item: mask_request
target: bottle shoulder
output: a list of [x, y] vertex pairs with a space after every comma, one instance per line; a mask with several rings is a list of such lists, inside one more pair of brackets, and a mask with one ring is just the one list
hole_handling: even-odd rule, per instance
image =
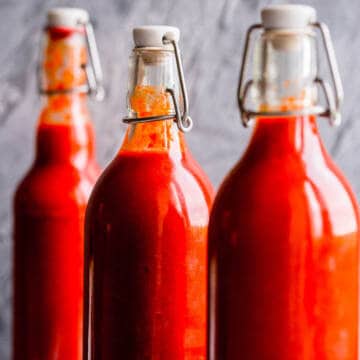
[[194, 213], [201, 218], [203, 223], [207, 222], [213, 197], [213, 189], [206, 177], [197, 165], [189, 160], [175, 160], [165, 153], [120, 153], [104, 171], [96, 185], [90, 200], [88, 213], [96, 217], [100, 208], [110, 212], [114, 212], [124, 217], [136, 216], [149, 210], [153, 211], [153, 216], [167, 208], [191, 217]]
[[271, 167], [261, 162], [251, 165], [241, 160], [232, 170], [224, 181], [220, 188], [214, 204], [213, 222], [219, 223], [220, 219], [225, 216], [237, 218], [244, 217], [248, 220], [266, 217], [281, 226], [296, 220], [299, 224], [303, 221], [304, 226], [312, 227], [316, 223], [326, 224], [335, 233], [359, 231], [359, 210], [356, 198], [346, 178], [330, 158], [326, 157], [323, 163], [314, 164], [288, 160], [280, 161]]
[[56, 213], [73, 211], [78, 209], [85, 208], [93, 186], [95, 181], [98, 170], [96, 166], [88, 171], [81, 171], [69, 165], [41, 166], [33, 165], [18, 186], [15, 194], [14, 203], [16, 212], [30, 212], [35, 213], [52, 212]]

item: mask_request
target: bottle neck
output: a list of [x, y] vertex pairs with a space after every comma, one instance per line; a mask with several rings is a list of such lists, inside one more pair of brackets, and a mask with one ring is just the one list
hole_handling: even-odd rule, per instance
[[[302, 112], [311, 114], [317, 102], [316, 89], [314, 85], [317, 71], [316, 48], [314, 34], [307, 30], [266, 30], [258, 40], [255, 46], [254, 68], [253, 107], [261, 111], [270, 112]], [[315, 115], [277, 116], [271, 117], [261, 117], [256, 120], [256, 127], [247, 154], [259, 158], [276, 159], [286, 157], [299, 158], [306, 162], [324, 161], [327, 156], [318, 132]]]
[[40, 115], [37, 131], [36, 144], [36, 165], [67, 164], [79, 169], [85, 169], [90, 163], [95, 162], [94, 132], [87, 107], [86, 94], [63, 94], [50, 96], [45, 99], [45, 105]]
[[43, 108], [40, 115], [37, 133], [37, 147], [36, 164], [40, 165], [57, 164], [69, 164], [79, 169], [83, 169], [94, 160], [94, 136], [87, 105], [87, 95], [77, 90], [86, 84], [86, 78], [84, 69], [87, 59], [84, 34], [82, 30], [65, 28], [48, 28], [45, 33], [45, 37], [41, 76], [41, 87], [49, 94], [43, 96]]
[[50, 92], [59, 92], [70, 91], [86, 86], [86, 75], [85, 68], [88, 59], [85, 35], [83, 29], [73, 28], [69, 28], [51, 27], [46, 29], [44, 37], [43, 46], [40, 77], [41, 75], [41, 86], [43, 90]]
[[314, 35], [310, 30], [303, 29], [301, 30], [266, 30], [255, 44], [253, 75], [254, 79], [252, 95], [253, 108], [269, 112], [299, 111], [312, 109], [317, 104], [317, 94], [315, 84], [315, 80], [317, 72], [317, 63], [316, 44]]
[[[161, 49], [145, 48], [141, 49], [135, 48], [130, 59], [130, 73], [128, 95], [128, 111], [130, 117], [142, 118], [146, 117], [168, 115], [174, 113], [174, 108], [172, 99], [166, 89], [170, 88], [175, 90], [179, 100], [179, 87], [174, 54], [172, 51]], [[185, 140], [182, 133], [180, 133], [173, 119], [132, 124], [128, 128], [120, 152], [125, 152], [166, 153], [175, 158], [181, 158], [186, 148]]]

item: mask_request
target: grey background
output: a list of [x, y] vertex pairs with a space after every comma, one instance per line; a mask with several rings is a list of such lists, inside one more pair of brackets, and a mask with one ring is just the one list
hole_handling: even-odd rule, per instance
[[[272, 1], [244, 0], [112, 0], [72, 1], [20, 0], [6, 1], [0, 0], [0, 231], [0, 360], [9, 359], [11, 330], [11, 269], [12, 263], [11, 222], [11, 205], [13, 193], [18, 182], [29, 167], [33, 157], [35, 126], [41, 103], [35, 88], [35, 66], [38, 54], [40, 36], [46, 9], [56, 5], [67, 5], [84, 7], [89, 11], [95, 22], [97, 40], [101, 55], [108, 96], [104, 103], [90, 103], [97, 134], [97, 152], [100, 163], [104, 166], [111, 160], [120, 144], [125, 128], [120, 119], [125, 111], [128, 56], [132, 46], [131, 29], [134, 25], [149, 24], [166, 24], [178, 26], [182, 32], [181, 45], [191, 108], [191, 114], [196, 124], [192, 132], [186, 137], [194, 154], [216, 186], [244, 150], [251, 132], [241, 127], [235, 97], [241, 55], [245, 31], [249, 25], [259, 20], [259, 9]], [[358, 57], [360, 53], [359, 10], [357, 1], [335, 0], [303, 1], [316, 7], [320, 19], [326, 22], [331, 28], [345, 89], [344, 122], [340, 128], [330, 128], [324, 120], [319, 120], [321, 131], [328, 149], [350, 180], [357, 194], [360, 195], [360, 155], [360, 127], [359, 116], [360, 82]]]

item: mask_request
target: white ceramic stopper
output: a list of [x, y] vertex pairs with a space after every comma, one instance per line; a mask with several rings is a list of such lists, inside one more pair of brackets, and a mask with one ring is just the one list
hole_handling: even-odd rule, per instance
[[265, 29], [297, 29], [304, 28], [308, 26], [312, 23], [316, 21], [316, 10], [312, 7], [305, 5], [299, 5], [286, 4], [282, 5], [273, 5], [266, 7], [262, 9], [261, 14], [262, 23]]
[[133, 29], [133, 36], [136, 47], [165, 47], [167, 46], [163, 43], [163, 39], [165, 35], [170, 39], [177, 41], [179, 41], [180, 36], [180, 32], [178, 28], [169, 26], [163, 26], [159, 25], [157, 26], [143, 26], [137, 27]]
[[89, 15], [87, 11], [83, 9], [79, 8], [63, 7], [57, 7], [49, 10], [47, 16], [47, 25], [50, 27], [77, 27], [88, 22], [89, 20]]

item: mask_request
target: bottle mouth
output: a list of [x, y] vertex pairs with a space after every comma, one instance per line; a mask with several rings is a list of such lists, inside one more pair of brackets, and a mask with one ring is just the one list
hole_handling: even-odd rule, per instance
[[265, 30], [261, 33], [260, 38], [267, 41], [273, 47], [274, 51], [283, 52], [293, 52], [300, 51], [303, 46], [304, 48], [304, 41], [310, 42], [316, 39], [316, 35], [313, 29], [310, 28], [306, 29], [279, 29]]
[[137, 58], [141, 60], [145, 66], [154, 66], [168, 63], [168, 66], [171, 66], [172, 61], [174, 61], [174, 49], [167, 49], [155, 47], [144, 47], [138, 48], [134, 48], [132, 53], [132, 57]]
[[143, 53], [147, 51], [149, 52], [164, 53], [174, 53], [174, 49], [171, 47], [157, 47], [153, 46], [141, 47], [137, 47], [137, 46], [133, 48], [133, 52]]
[[55, 41], [66, 40], [66, 38], [70, 37], [76, 34], [80, 36], [85, 36], [85, 30], [82, 26], [82, 28], [73, 27], [53, 26], [48, 26], [44, 28], [44, 32], [49, 36], [51, 40]]
[[85, 26], [89, 21], [89, 15], [87, 11], [83, 9], [79, 8], [63, 7], [56, 7], [49, 10], [47, 14], [47, 21], [44, 29], [54, 40], [64, 38], [71, 35], [75, 33], [85, 34]]

